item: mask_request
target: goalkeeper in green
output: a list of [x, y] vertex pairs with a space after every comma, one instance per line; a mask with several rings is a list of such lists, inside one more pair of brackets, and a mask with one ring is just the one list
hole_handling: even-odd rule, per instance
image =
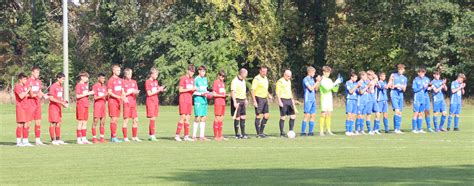
[[321, 108], [322, 114], [321, 112], [320, 125], [320, 136], [324, 136], [325, 135], [324, 131], [324, 126], [326, 126], [327, 131], [329, 135], [334, 135], [331, 131], [331, 114], [333, 110], [333, 99], [332, 92], [337, 92], [339, 88], [339, 84], [344, 80], [339, 75], [335, 82], [332, 81], [329, 77], [331, 73], [332, 69], [328, 66], [323, 66], [322, 71], [323, 69], [323, 77], [321, 81], [320, 88]]

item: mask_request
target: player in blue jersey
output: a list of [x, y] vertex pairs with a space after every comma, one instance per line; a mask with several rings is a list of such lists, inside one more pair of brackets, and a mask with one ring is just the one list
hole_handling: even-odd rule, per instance
[[316, 71], [314, 67], [311, 66], [307, 67], [307, 75], [303, 80], [302, 85], [303, 83], [304, 93], [304, 118], [302, 122], [301, 135], [302, 136], [306, 136], [306, 127], [309, 123], [309, 127], [308, 136], [314, 136], [314, 131], [313, 133], [316, 113], [316, 98], [315, 96], [316, 92], [319, 88], [320, 83], [321, 79], [321, 76], [317, 76], [316, 79], [314, 78]]
[[414, 115], [412, 121], [412, 132], [415, 133], [425, 133], [422, 128], [422, 114], [425, 110], [425, 107], [429, 107], [429, 105], [426, 105], [425, 92], [429, 90], [429, 78], [427, 81], [427, 77], [425, 77], [426, 72], [426, 68], [421, 67], [417, 69], [418, 76], [413, 81], [412, 85], [413, 93], [414, 93], [413, 97], [413, 107]]
[[357, 115], [355, 131], [355, 135], [363, 134], [367, 134], [364, 131], [364, 116], [366, 113], [367, 108], [368, 93], [369, 85], [369, 81], [367, 77], [367, 73], [364, 71], [360, 71], [359, 74], [360, 79], [358, 83], [359, 85], [358, 89], [357, 90], [358, 95], [357, 104]]
[[351, 76], [350, 80], [347, 81], [345, 85], [346, 99], [346, 120], [345, 127], [346, 125], [346, 130], [345, 135], [350, 136], [354, 135], [353, 130], [353, 128], [357, 112], [357, 102], [358, 98], [357, 91], [360, 85], [357, 81], [358, 77], [356, 73], [355, 72], [351, 72]]
[[390, 93], [391, 97], [392, 106], [395, 113], [393, 120], [394, 126], [394, 132], [397, 134], [402, 134], [401, 128], [402, 116], [402, 112], [404, 101], [404, 92], [406, 91], [407, 83], [407, 78], [403, 75], [405, 71], [405, 65], [401, 64], [397, 65], [398, 72], [396, 73], [391, 74], [389, 81], [389, 87], [392, 89]]
[[452, 118], [454, 117], [454, 131], [459, 131], [459, 116], [461, 111], [462, 101], [462, 96], [465, 92], [464, 88], [465, 88], [466, 84], [464, 82], [466, 78], [466, 76], [462, 73], [461, 73], [457, 76], [457, 80], [453, 81], [451, 84], [451, 93], [450, 110], [450, 114], [448, 118], [447, 130], [449, 131], [450, 130]]
[[[447, 81], [446, 79], [442, 80], [440, 78], [440, 72], [436, 70], [433, 74], [434, 79], [431, 82], [433, 94], [433, 121], [435, 132], [444, 131], [443, 126], [445, 122], [447, 116], [445, 99], [444, 97], [444, 93], [442, 93], [447, 91], [447, 84], [446, 86]], [[438, 127], [438, 116], [440, 112], [441, 114], [441, 120]]]
[[[370, 135], [374, 135], [378, 124], [379, 124], [380, 115], [379, 111], [378, 106], [376, 103], [376, 89], [375, 87], [378, 81], [378, 77], [376, 75], [374, 71], [368, 69], [367, 74], [369, 81], [368, 97], [367, 101], [366, 112], [365, 111], [366, 117], [366, 124], [368, 132]], [[377, 114], [376, 115], [374, 123], [374, 128], [371, 129], [371, 118], [373, 113]]]
[[[377, 103], [379, 111], [383, 117], [383, 121], [385, 133], [389, 133], [390, 129], [389, 130], [388, 119], [388, 98], [387, 94], [388, 88], [389, 87], [386, 81], [386, 75], [384, 72], [380, 72], [379, 75], [379, 80], [376, 86], [377, 96]], [[380, 128], [378, 128], [379, 133], [380, 132]]]

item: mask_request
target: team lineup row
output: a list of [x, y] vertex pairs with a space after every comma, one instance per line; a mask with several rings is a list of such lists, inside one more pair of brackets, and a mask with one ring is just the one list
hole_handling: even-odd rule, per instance
[[[179, 79], [179, 118], [175, 137], [175, 141], [210, 141], [204, 136], [209, 99], [214, 99], [214, 140], [227, 140], [222, 136], [223, 119], [225, 112], [227, 96], [231, 98], [230, 110], [234, 123], [235, 139], [247, 139], [248, 135], [245, 131], [246, 109], [248, 105], [246, 80], [248, 73], [243, 67], [231, 83], [230, 94], [226, 93], [225, 82], [226, 75], [223, 70], [219, 71], [217, 78], [210, 88], [206, 74], [206, 69], [203, 65], [198, 68], [198, 75], [194, 77], [196, 68], [191, 63], [186, 70], [186, 74]], [[121, 67], [115, 64], [112, 68], [113, 75], [106, 81], [105, 74], [98, 74], [98, 83], [89, 88], [89, 76], [87, 72], [79, 73], [80, 79], [75, 88], [76, 98], [76, 118], [78, 122], [76, 134], [78, 144], [92, 144], [87, 139], [87, 124], [89, 116], [89, 96], [94, 98], [93, 108], [92, 143], [105, 142], [105, 121], [107, 104], [110, 120], [111, 142], [122, 142], [117, 136], [117, 123], [122, 111], [124, 121], [122, 126], [123, 140], [128, 142], [128, 121], [132, 120], [132, 141], [141, 141], [138, 137], [138, 122], [136, 98], [140, 91], [135, 80], [132, 79], [132, 69], [124, 69], [123, 79], [119, 77], [121, 73]], [[345, 83], [346, 97], [346, 136], [364, 134], [364, 119], [369, 135], [381, 134], [380, 121], [382, 115], [385, 132], [389, 133], [388, 116], [388, 90], [391, 89], [390, 98], [395, 114], [393, 120], [395, 133], [400, 134], [401, 116], [404, 99], [403, 95], [407, 87], [407, 78], [403, 75], [406, 67], [399, 63], [397, 73], [391, 74], [387, 83], [384, 73], [375, 74], [372, 70], [352, 73], [350, 79]], [[47, 94], [43, 93], [43, 86], [39, 79], [40, 69], [35, 67], [28, 78], [23, 72], [18, 75], [19, 82], [15, 86], [17, 129], [16, 127], [17, 146], [32, 146], [28, 140], [30, 123], [34, 123], [35, 145], [45, 145], [40, 141], [41, 129], [41, 98], [49, 99], [48, 116], [50, 137], [53, 145], [67, 144], [61, 138], [62, 108], [68, 107], [68, 101], [63, 99], [63, 91], [64, 73], [56, 74], [56, 82], [50, 86]], [[412, 133], [425, 133], [422, 128], [423, 114], [424, 112], [428, 132], [445, 131], [443, 127], [447, 115], [444, 94], [447, 90], [446, 80], [440, 80], [440, 72], [435, 72], [432, 82], [425, 75], [426, 69], [418, 68], [418, 76], [413, 81], [412, 87], [414, 94], [413, 100], [414, 114], [412, 122]], [[329, 79], [332, 69], [327, 66], [322, 67], [322, 75], [316, 76], [316, 69], [310, 66], [302, 83], [304, 90], [304, 116], [301, 129], [301, 136], [314, 135], [316, 111], [316, 92], [319, 92], [321, 109], [319, 135], [334, 135], [331, 130], [331, 114], [333, 110], [333, 92], [337, 92], [343, 80], [339, 75], [335, 81]], [[293, 96], [291, 82], [292, 74], [291, 70], [285, 70], [282, 77], [276, 83], [275, 97], [280, 109], [279, 125], [281, 137], [295, 138], [294, 126], [297, 110]], [[267, 137], [264, 130], [269, 118], [269, 103], [274, 99], [270, 93], [266, 67], [260, 67], [259, 74], [253, 79], [250, 90], [252, 102], [255, 109], [255, 128], [258, 139]], [[158, 115], [159, 105], [158, 94], [166, 90], [165, 86], [160, 86], [157, 80], [158, 70], [152, 67], [145, 83], [146, 99], [146, 115], [149, 120], [149, 141], [157, 141], [155, 134], [155, 120]], [[459, 117], [466, 78], [464, 74], [459, 74], [457, 79], [451, 83], [450, 113], [447, 126], [448, 131], [454, 117], [454, 130], [459, 130]], [[430, 127], [430, 92], [433, 92], [433, 117], [434, 129]], [[191, 112], [194, 112], [193, 133], [190, 137]], [[285, 132], [284, 127], [287, 116], [289, 120], [289, 133]], [[371, 115], [375, 113], [374, 126], [371, 126]], [[99, 138], [97, 138], [97, 123], [99, 123]], [[441, 120], [438, 126], [438, 115], [441, 114]], [[184, 137], [179, 136], [184, 130]]]

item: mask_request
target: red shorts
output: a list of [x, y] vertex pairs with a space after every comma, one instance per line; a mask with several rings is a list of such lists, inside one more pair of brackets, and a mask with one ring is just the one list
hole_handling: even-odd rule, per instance
[[41, 102], [37, 102], [34, 100], [33, 99], [31, 104], [30, 105], [31, 110], [30, 108], [31, 119], [34, 120], [41, 120], [42, 116], [41, 113], [42, 115], [41, 111], [42, 112], [41, 106]]
[[101, 103], [94, 103], [94, 110], [93, 117], [96, 118], [105, 118], [106, 114], [106, 109], [105, 102]]
[[123, 109], [123, 115], [124, 119], [133, 118], [137, 118], [137, 111], [136, 107], [131, 107], [127, 105], [129, 104], [124, 104]]
[[147, 118], [157, 117], [158, 115], [159, 109], [159, 105], [156, 103], [151, 103], [147, 102], [146, 107], [146, 114]]
[[225, 107], [227, 106], [223, 105], [214, 105], [214, 110], [215, 116], [224, 116], [225, 112]]
[[185, 114], [186, 115], [191, 115], [192, 111], [192, 103], [184, 103], [180, 102], [179, 105], [179, 114], [181, 115]]
[[62, 108], [58, 105], [51, 104], [49, 105], [48, 114], [48, 119], [50, 123], [60, 123], [62, 118]]
[[83, 120], [87, 121], [89, 116], [89, 112], [88, 107], [85, 107], [81, 105], [77, 105], [76, 108], [76, 119], [81, 121]]
[[30, 117], [31, 115], [29, 114], [29, 110], [28, 108], [24, 108], [20, 106], [19, 108], [17, 105], [16, 110], [16, 122], [18, 123], [22, 123], [27, 122], [31, 120]]
[[109, 99], [108, 103], [109, 115], [111, 117], [120, 117], [120, 101], [118, 101], [114, 99]]

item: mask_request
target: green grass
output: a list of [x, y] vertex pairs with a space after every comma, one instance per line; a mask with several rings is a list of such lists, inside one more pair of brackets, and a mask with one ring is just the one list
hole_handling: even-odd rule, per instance
[[[157, 123], [157, 134], [159, 142], [138, 142], [114, 144], [79, 145], [51, 146], [20, 148], [14, 146], [15, 136], [15, 114], [13, 105], [0, 105], [0, 184], [167, 184], [232, 184], [239, 185], [246, 184], [261, 185], [277, 184], [281, 185], [296, 184], [362, 184], [366, 185], [391, 184], [457, 184], [468, 185], [474, 183], [474, 127], [472, 123], [474, 116], [474, 106], [464, 106], [461, 117], [461, 131], [431, 134], [413, 134], [347, 137], [342, 135], [344, 124], [344, 111], [339, 107], [333, 114], [333, 129], [340, 135], [321, 137], [298, 137], [294, 139], [284, 139], [278, 138], [239, 140], [179, 143], [172, 140], [175, 131], [177, 119], [177, 107], [161, 107], [159, 119]], [[73, 108], [65, 109], [62, 133], [65, 140], [74, 143], [76, 122]], [[273, 105], [267, 131], [275, 136], [278, 131], [277, 108]], [[140, 122], [139, 135], [143, 140], [147, 135], [148, 122], [144, 116], [144, 107], [139, 107]], [[47, 108], [43, 106], [42, 141], [48, 141]], [[411, 108], [405, 108], [402, 127], [406, 131], [410, 128]], [[229, 135], [234, 134], [230, 117], [226, 116], [224, 124], [224, 134]], [[254, 134], [253, 111], [249, 110], [249, 118], [247, 122], [247, 132]], [[207, 123], [207, 135], [212, 135], [212, 124]], [[297, 120], [296, 131], [300, 131], [301, 113]], [[110, 135], [107, 122], [106, 135]], [[30, 142], [33, 139], [30, 131]]]

